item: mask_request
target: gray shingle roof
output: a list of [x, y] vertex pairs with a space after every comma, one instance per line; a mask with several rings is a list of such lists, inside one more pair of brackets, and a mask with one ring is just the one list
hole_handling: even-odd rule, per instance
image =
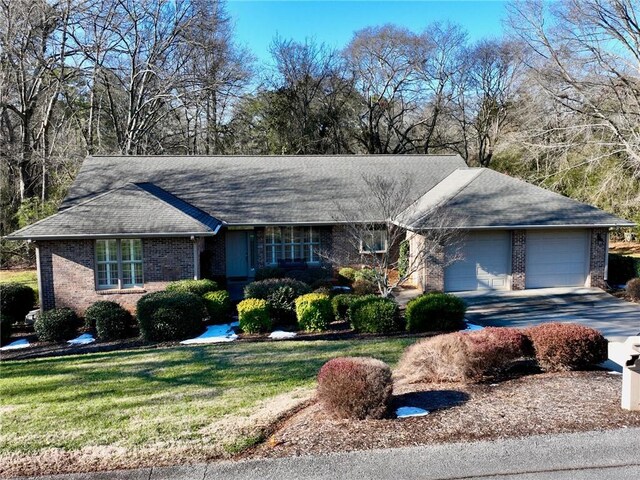
[[116, 235], [131, 236], [143, 236], [163, 233], [169, 235], [213, 235], [222, 222], [202, 212], [197, 211], [180, 200], [153, 186], [127, 184], [78, 204], [11, 234], [8, 238], [18, 239], [27, 238], [73, 238], [78, 237], [87, 238]]
[[505, 227], [510, 228], [557, 226], [600, 226], [604, 227], [623, 226], [633, 226], [634, 224], [591, 206], [489, 169], [473, 168], [464, 168], [454, 172], [435, 188], [424, 195], [396, 219], [398, 223], [414, 230], [426, 229], [433, 225], [435, 216], [447, 215], [449, 224], [466, 228], [490, 228]]
[[362, 212], [367, 189], [364, 177], [378, 176], [403, 180], [406, 176], [412, 179], [410, 199], [415, 200], [456, 169], [466, 165], [461, 157], [452, 155], [434, 156], [416, 155], [352, 156], [199, 156], [103, 157], [90, 157], [86, 159], [62, 207], [67, 208], [95, 195], [128, 183], [152, 183], [199, 209], [231, 225], [255, 225], [297, 223], [325, 224], [332, 223], [341, 215], [337, 210], [358, 211], [369, 220], [378, 220], [379, 212]]

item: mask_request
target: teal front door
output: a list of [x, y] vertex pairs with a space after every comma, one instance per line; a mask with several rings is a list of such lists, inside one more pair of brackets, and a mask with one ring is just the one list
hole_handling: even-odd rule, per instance
[[253, 277], [255, 272], [254, 258], [255, 240], [254, 231], [228, 230], [226, 233], [225, 243], [226, 257], [226, 276], [230, 278], [242, 278]]

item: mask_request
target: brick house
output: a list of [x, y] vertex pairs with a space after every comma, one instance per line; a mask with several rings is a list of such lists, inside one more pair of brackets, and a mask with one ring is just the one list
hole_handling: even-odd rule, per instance
[[[258, 268], [288, 261], [318, 266], [322, 261], [317, 252], [330, 251], [345, 244], [345, 220], [336, 221], [336, 208], [355, 213], [346, 222], [385, 222], [378, 211], [367, 211], [366, 178], [411, 179], [407, 186], [411, 207], [391, 221], [407, 232], [411, 255], [418, 251], [422, 235], [437, 223], [433, 217], [444, 212], [466, 233], [460, 261], [445, 263], [448, 245], [442, 245], [438, 254], [415, 273], [412, 281], [423, 290], [517, 289], [580, 285], [605, 287], [609, 228], [634, 225], [600, 210], [489, 169], [469, 168], [458, 155], [351, 156], [252, 156], [172, 157], [93, 156], [86, 159], [59, 212], [7, 236], [11, 239], [35, 242], [42, 309], [69, 306], [81, 313], [94, 301], [112, 299], [132, 310], [142, 294], [163, 289], [169, 281], [188, 278], [251, 279]], [[389, 248], [381, 237], [377, 248]]]

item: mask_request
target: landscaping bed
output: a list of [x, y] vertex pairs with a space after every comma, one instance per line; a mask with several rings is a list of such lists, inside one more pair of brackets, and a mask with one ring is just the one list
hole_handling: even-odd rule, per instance
[[640, 426], [640, 412], [623, 411], [620, 407], [621, 376], [602, 371], [587, 371], [537, 374], [490, 384], [462, 384], [458, 383], [402, 385], [394, 390], [394, 406], [416, 406], [431, 411], [427, 416], [410, 418], [354, 421], [333, 419], [315, 402], [291, 417], [265, 442], [244, 455], [249, 458], [320, 454], [378, 448], [390, 448], [457, 441], [474, 441], [542, 434], [599, 430]]

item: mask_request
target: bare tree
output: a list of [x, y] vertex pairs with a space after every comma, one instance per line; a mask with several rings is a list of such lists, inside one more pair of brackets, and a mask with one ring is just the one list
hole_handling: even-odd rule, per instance
[[[359, 265], [370, 270], [380, 294], [385, 297], [390, 296], [393, 290], [406, 282], [428, 265], [438, 265], [441, 269], [460, 259], [461, 243], [464, 237], [463, 219], [453, 219], [446, 211], [436, 207], [431, 212], [423, 212], [430, 218], [429, 227], [418, 232], [411, 231], [402, 227], [403, 220], [412, 217], [419, 207], [419, 203], [410, 197], [412, 181], [409, 177], [402, 179], [391, 179], [379, 176], [363, 177], [364, 185], [362, 198], [366, 200], [358, 205], [357, 209], [336, 205], [336, 219], [343, 231], [345, 242], [334, 245], [331, 252], [322, 252], [322, 256], [333, 264], [344, 265]], [[404, 242], [408, 242], [412, 250], [402, 266], [399, 253], [400, 245]]]

